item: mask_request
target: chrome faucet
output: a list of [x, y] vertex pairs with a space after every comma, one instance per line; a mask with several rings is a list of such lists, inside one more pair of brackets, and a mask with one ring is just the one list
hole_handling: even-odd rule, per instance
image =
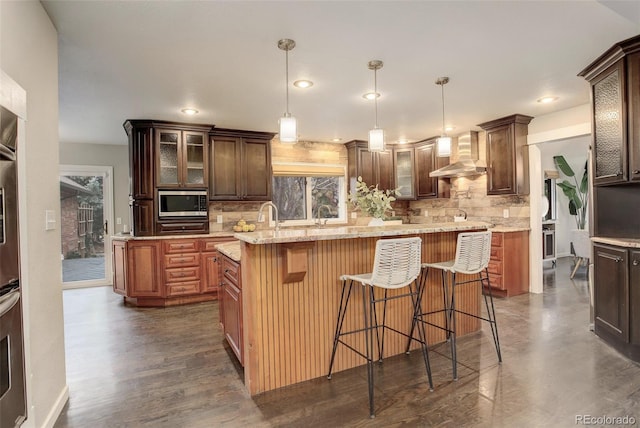
[[258, 217], [257, 221], [259, 222], [263, 221], [263, 216], [262, 211], [265, 206], [269, 206], [273, 208], [274, 214], [275, 227], [275, 231], [279, 231], [278, 209], [276, 205], [269, 201], [263, 203], [260, 207], [258, 211]]
[[323, 204], [318, 206], [316, 214], [317, 214], [316, 224], [320, 226], [326, 225], [328, 218], [324, 218], [324, 222], [322, 222], [322, 218], [321, 220], [320, 215], [321, 208], [325, 208], [328, 214], [331, 214], [330, 206], [326, 205], [327, 204]]

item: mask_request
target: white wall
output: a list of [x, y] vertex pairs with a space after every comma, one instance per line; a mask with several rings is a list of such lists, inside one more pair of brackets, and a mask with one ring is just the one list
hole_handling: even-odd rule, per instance
[[86, 144], [66, 143], [60, 142], [60, 165], [82, 165], [113, 166], [114, 200], [114, 219], [119, 217], [123, 220], [121, 225], [114, 224], [115, 229], [110, 230], [116, 233], [122, 232], [123, 225], [129, 223], [129, 205], [128, 207], [129, 184], [128, 146], [122, 145]]
[[27, 118], [24, 144], [19, 145], [19, 175], [22, 278], [25, 315], [25, 353], [27, 369], [28, 417], [25, 427], [51, 426], [67, 397], [65, 366], [59, 227], [52, 231], [44, 231], [45, 210], [54, 210], [59, 220], [58, 147], [58, 60], [57, 33], [39, 1], [22, 1], [16, 2], [0, 1], [0, 68], [27, 92]]

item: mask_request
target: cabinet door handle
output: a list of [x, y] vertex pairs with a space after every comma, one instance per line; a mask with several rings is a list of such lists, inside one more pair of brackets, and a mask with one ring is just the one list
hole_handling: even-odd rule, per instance
[[640, 170], [635, 170], [634, 169], [633, 174], [636, 175], [640, 174]]
[[218, 261], [217, 257], [214, 257], [213, 260], [213, 262], [217, 262]]
[[634, 259], [632, 263], [634, 267], [635, 266], [638, 266], [640, 263], [640, 261], [636, 259]]
[[225, 269], [224, 272], [227, 273], [230, 271], [227, 269]]
[[618, 263], [624, 260], [620, 257], [617, 257], [614, 259], [616, 263]]

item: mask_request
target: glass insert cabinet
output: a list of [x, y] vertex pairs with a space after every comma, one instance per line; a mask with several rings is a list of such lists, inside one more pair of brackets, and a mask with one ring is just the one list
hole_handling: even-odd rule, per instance
[[203, 188], [205, 181], [205, 157], [207, 137], [205, 133], [175, 130], [157, 129], [156, 135], [158, 162], [157, 187], [186, 187]]

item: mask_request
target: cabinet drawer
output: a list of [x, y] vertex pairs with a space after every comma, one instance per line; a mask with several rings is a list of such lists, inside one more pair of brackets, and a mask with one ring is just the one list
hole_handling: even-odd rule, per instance
[[189, 253], [186, 254], [165, 255], [165, 268], [171, 268], [191, 266], [199, 266], [200, 260], [200, 253]]
[[156, 235], [171, 235], [188, 234], [207, 233], [209, 229], [208, 219], [203, 221], [193, 222], [179, 222], [157, 221], [156, 226]]
[[199, 266], [190, 267], [169, 269], [165, 269], [165, 282], [168, 283], [177, 282], [194, 281], [198, 281], [200, 278], [200, 270], [201, 270]]
[[502, 247], [503, 243], [503, 234], [501, 233], [492, 233], [491, 244], [493, 246], [498, 247]]
[[223, 259], [223, 274], [235, 285], [241, 288], [238, 281], [239, 277], [239, 264], [232, 261], [225, 256]]
[[495, 261], [491, 260], [488, 264], [488, 271], [489, 273], [498, 274], [502, 274], [502, 262], [500, 261]]
[[207, 239], [201, 240], [201, 251], [206, 252], [212, 252], [217, 251], [216, 246], [217, 245], [225, 242], [229, 242], [235, 240], [232, 238], [227, 238], [229, 239], [221, 238], [218, 238], [214, 239]]
[[188, 281], [190, 282], [185, 282], [169, 284], [167, 286], [167, 296], [172, 296], [194, 294], [198, 294], [200, 290], [200, 281]]
[[194, 239], [195, 240], [166, 240], [164, 243], [164, 248], [165, 254], [176, 253], [181, 253], [198, 252], [198, 241]]
[[492, 245], [490, 252], [490, 259], [498, 261], [502, 260], [503, 256], [503, 249], [500, 247], [493, 247]]

